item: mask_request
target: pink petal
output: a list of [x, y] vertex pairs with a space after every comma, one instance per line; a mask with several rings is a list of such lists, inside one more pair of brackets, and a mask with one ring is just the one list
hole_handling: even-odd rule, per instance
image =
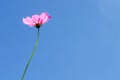
[[31, 26], [35, 26], [35, 24], [30, 17], [26, 17], [28, 18], [23, 18], [23, 22], [28, 25]]
[[40, 16], [38, 15], [33, 15], [32, 17], [32, 21], [37, 24], [38, 23], [39, 23]]
[[45, 16], [45, 17], [42, 22], [43, 24], [47, 22], [51, 17], [51, 15], [50, 17], [47, 13]]
[[39, 23], [42, 24], [43, 24], [49, 20], [50, 18], [49, 14], [46, 12], [47, 13], [43, 13], [40, 15], [40, 19]]
[[43, 24], [43, 20], [45, 17], [45, 13], [42, 13], [40, 16], [40, 18], [39, 23], [42, 24]]

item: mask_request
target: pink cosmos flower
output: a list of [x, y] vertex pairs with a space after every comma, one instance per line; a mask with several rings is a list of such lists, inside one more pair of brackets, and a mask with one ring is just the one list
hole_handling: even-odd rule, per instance
[[30, 26], [30, 27], [34, 27], [32, 26], [39, 28], [40, 28], [40, 26], [48, 21], [51, 17], [52, 16], [48, 16], [50, 15], [46, 12], [41, 13], [40, 15], [36, 14], [38, 15], [33, 15], [30, 19], [30, 17], [23, 18], [23, 23]]

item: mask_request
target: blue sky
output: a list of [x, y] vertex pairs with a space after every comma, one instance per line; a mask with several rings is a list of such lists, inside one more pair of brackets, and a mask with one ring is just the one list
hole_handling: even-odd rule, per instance
[[40, 32], [40, 36], [39, 45], [32, 61], [26, 75], [25, 80], [120, 80], [120, 0], [58, 0], [28, 0], [2, 0], [0, 3], [1, 12], [0, 15], [1, 24], [0, 37], [1, 35], [0, 44], [0, 80], [20, 80], [25, 66], [28, 60], [34, 45], [36, 39], [37, 33], [37, 29], [28, 27], [28, 26], [23, 24], [22, 19], [23, 17], [30, 16], [34, 14], [40, 14], [47, 11], [52, 17], [52, 19], [41, 27]]

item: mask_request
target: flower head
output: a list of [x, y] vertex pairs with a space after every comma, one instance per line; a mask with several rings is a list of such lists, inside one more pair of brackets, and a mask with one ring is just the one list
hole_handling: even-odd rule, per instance
[[32, 15], [34, 16], [30, 17], [23, 18], [23, 23], [30, 26], [30, 27], [34, 27], [33, 26], [37, 28], [40, 28], [40, 26], [48, 21], [51, 17], [52, 16], [48, 16], [50, 15], [46, 12], [44, 13], [44, 12], [39, 15], [38, 14], [36, 15]]

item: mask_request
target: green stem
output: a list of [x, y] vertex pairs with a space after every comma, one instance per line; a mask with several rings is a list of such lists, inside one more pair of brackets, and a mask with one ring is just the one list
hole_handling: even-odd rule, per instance
[[25, 76], [30, 63], [31, 63], [31, 61], [35, 53], [36, 49], [38, 45], [39, 37], [39, 27], [38, 30], [38, 34], [35, 45], [34, 46], [32, 53], [28, 61], [28, 63], [27, 63], [23, 74], [21, 80], [25, 80], [24, 79]]

